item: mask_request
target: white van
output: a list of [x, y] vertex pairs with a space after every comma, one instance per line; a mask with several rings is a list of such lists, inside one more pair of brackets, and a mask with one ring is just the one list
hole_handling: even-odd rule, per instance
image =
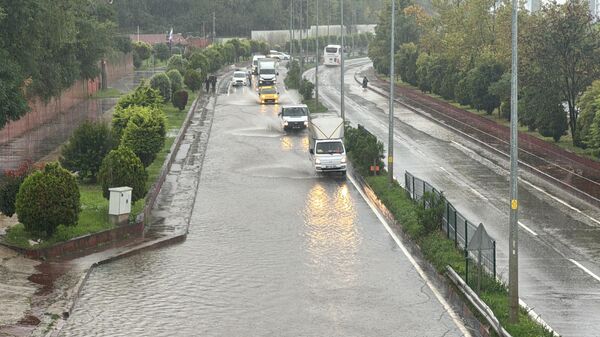
[[261, 54], [256, 54], [258, 55], [254, 55], [252, 61], [252, 73], [256, 75], [258, 75], [258, 61], [261, 59], [266, 58], [266, 56]]

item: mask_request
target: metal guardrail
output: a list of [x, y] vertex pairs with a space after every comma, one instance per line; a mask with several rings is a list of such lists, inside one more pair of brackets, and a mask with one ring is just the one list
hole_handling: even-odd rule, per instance
[[[464, 251], [469, 251], [468, 255], [470, 259], [475, 261], [478, 259], [478, 255], [468, 249], [470, 241], [478, 227], [469, 221], [461, 214], [454, 207], [442, 194], [426, 181], [417, 178], [407, 171], [405, 173], [405, 187], [412, 199], [416, 201], [421, 199], [425, 193], [432, 193], [443, 199], [445, 209], [441, 225], [442, 230], [446, 233], [448, 239], [453, 240], [456, 246], [460, 248]], [[496, 241], [490, 238], [489, 246], [494, 248], [481, 250], [481, 264], [495, 279], [496, 275]]]

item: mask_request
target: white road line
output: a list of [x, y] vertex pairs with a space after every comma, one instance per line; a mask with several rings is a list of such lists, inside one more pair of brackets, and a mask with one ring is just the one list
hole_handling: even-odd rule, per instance
[[490, 200], [484, 196], [479, 192], [475, 189], [471, 187], [468, 188], [471, 190], [471, 191], [482, 199], [488, 201]]
[[449, 175], [451, 176], [450, 172], [445, 169], [444, 167], [440, 166], [439, 168]]
[[399, 247], [420, 276], [427, 284], [433, 293], [457, 326], [464, 336], [472, 337], [471, 333], [470, 333], [454, 310], [442, 296], [435, 286], [431, 282], [429, 278], [404, 246], [397, 235], [392, 231], [387, 222], [376, 208], [367, 197], [351, 176], [347, 174], [347, 177], [352, 183], [365, 201], [369, 206]]
[[518, 221], [518, 224], [524, 229], [530, 233], [530, 234], [534, 236], [538, 236], [538, 234], [529, 228], [520, 221]]
[[570, 261], [585, 272], [595, 279], [600, 282], [600, 277], [596, 275], [584, 266], [578, 262], [572, 259], [569, 259], [569, 262]]
[[519, 180], [521, 181], [535, 189], [545, 194], [551, 198], [567, 207], [576, 212], [588, 218], [592, 221], [598, 224], [600, 224], [600, 220], [598, 220], [586, 214], [577, 208], [571, 205], [565, 201], [547, 192], [541, 188], [525, 180], [521, 179]]

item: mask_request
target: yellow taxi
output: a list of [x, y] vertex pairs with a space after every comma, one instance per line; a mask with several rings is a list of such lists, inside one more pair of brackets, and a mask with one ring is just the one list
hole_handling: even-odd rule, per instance
[[259, 99], [259, 103], [263, 104], [268, 103], [272, 103], [277, 104], [279, 99], [279, 92], [278, 92], [276, 87], [272, 86], [263, 86], [258, 89]]

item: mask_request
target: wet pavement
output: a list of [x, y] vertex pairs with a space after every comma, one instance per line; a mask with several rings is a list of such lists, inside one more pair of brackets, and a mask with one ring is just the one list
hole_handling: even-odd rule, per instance
[[[13, 169], [17, 167], [25, 160], [36, 162], [54, 152], [68, 139], [76, 128], [86, 120], [109, 120], [111, 114], [107, 114], [116, 104], [117, 98], [103, 98], [101, 99], [88, 99], [59, 114], [55, 118], [32, 130], [3, 144], [0, 144], [0, 170]], [[116, 81], [109, 86], [123, 92], [132, 91], [141, 81], [150, 77], [155, 73], [151, 71], [137, 71]]]
[[[453, 320], [352, 185], [341, 177], [319, 176], [315, 174], [308, 158], [306, 132], [284, 134], [277, 118], [278, 106], [259, 106], [255, 91], [246, 87], [223, 89], [217, 103], [207, 151], [201, 169], [199, 187], [194, 201], [188, 238], [182, 244], [129, 257], [94, 269], [61, 336], [390, 336], [463, 336], [465, 327]], [[292, 103], [293, 94], [282, 89], [282, 103]], [[187, 158], [202, 156], [200, 148], [188, 151]]]
[[[562, 336], [600, 336], [600, 277], [600, 210], [574, 198], [536, 177], [523, 173], [519, 192], [521, 225], [519, 233], [520, 297]], [[506, 160], [493, 155], [435, 123], [400, 106], [395, 107], [395, 174], [399, 181], [403, 182], [404, 169], [427, 181], [444, 192], [452, 204], [473, 223], [483, 222], [489, 234], [497, 240], [498, 276], [508, 280], [508, 176]], [[388, 105], [386, 99], [370, 91], [364, 91], [354, 80], [354, 73], [368, 70], [368, 62], [364, 60], [348, 61], [348, 71], [345, 77], [347, 97], [346, 102], [346, 115], [353, 124], [360, 123], [382, 140], [387, 148], [388, 132]], [[320, 93], [322, 99], [329, 107], [339, 107], [339, 70], [335, 68], [324, 68], [320, 74]], [[308, 77], [314, 77], [314, 72], [309, 72]]]

